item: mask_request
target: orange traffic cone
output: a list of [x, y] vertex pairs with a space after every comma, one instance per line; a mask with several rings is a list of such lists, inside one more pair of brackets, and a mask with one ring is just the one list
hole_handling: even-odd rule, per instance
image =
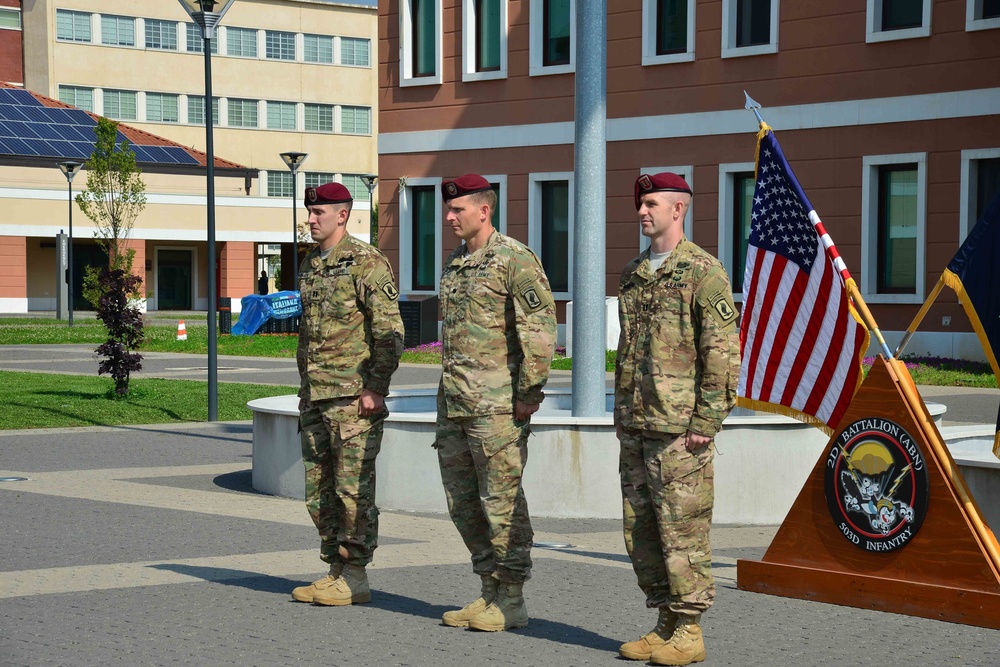
[[177, 330], [177, 341], [187, 341], [187, 336], [186, 329], [184, 320], [179, 320]]

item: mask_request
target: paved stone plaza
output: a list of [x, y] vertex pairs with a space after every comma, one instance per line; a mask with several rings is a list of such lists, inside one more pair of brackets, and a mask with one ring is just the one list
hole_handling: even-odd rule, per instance
[[[616, 654], [619, 643], [647, 632], [655, 615], [644, 607], [625, 553], [618, 521], [536, 519], [536, 541], [570, 543], [570, 549], [534, 549], [535, 575], [525, 590], [532, 624], [524, 630], [492, 634], [443, 627], [438, 619], [447, 608], [468, 602], [479, 590], [462, 543], [447, 516], [384, 511], [381, 518], [381, 544], [370, 572], [374, 592], [372, 604], [349, 608], [320, 607], [290, 602], [289, 589], [322, 574], [316, 535], [301, 502], [257, 494], [250, 487], [251, 428], [247, 422], [146, 427], [0, 432], [0, 476], [20, 475], [29, 481], [0, 483], [4, 530], [0, 550], [0, 665], [429, 665], [624, 665]], [[1000, 635], [997, 631], [875, 612], [736, 591], [736, 558], [762, 556], [774, 527], [721, 527], [713, 532], [719, 600], [705, 621], [709, 665], [995, 665], [1000, 663]]]

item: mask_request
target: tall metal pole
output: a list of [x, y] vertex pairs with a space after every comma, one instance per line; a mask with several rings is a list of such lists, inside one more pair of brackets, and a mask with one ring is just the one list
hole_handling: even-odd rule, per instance
[[67, 271], [68, 295], [68, 327], [74, 326], [74, 320], [73, 307], [74, 309], [73, 288], [73, 215], [72, 178], [68, 176], [68, 194], [69, 224], [68, 228], [69, 232], [67, 255], [68, 266]]
[[293, 292], [298, 289], [298, 272], [299, 264], [297, 220], [296, 209], [296, 194], [295, 194], [297, 174], [297, 167], [291, 166], [292, 180], [292, 195], [291, 199], [292, 203], [293, 255], [293, 270], [294, 280], [292, 288]]
[[206, 166], [207, 186], [206, 190], [207, 204], [208, 278], [208, 421], [213, 422], [218, 420], [218, 380], [217, 357], [217, 323], [216, 319], [217, 305], [216, 246], [214, 170], [214, 143], [212, 98], [211, 39], [207, 30], [203, 29], [203, 36], [205, 63], [205, 107], [207, 168]]
[[576, 13], [575, 135], [573, 249], [573, 342], [572, 413], [574, 417], [599, 417], [606, 415], [605, 400], [606, 331], [605, 312], [606, 284], [606, 104], [607, 0], [579, 0]]

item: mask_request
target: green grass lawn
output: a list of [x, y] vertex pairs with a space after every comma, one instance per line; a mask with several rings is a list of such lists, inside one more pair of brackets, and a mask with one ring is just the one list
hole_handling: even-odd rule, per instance
[[[0, 371], [0, 404], [6, 407], [0, 414], [0, 430], [40, 428], [54, 428], [105, 425], [146, 424], [207, 420], [207, 382], [147, 378], [130, 381], [130, 396], [125, 399], [112, 398], [114, 381], [107, 377], [62, 375]], [[223, 421], [252, 419], [252, 415], [245, 403], [256, 398], [295, 393], [296, 387], [227, 383], [218, 383], [218, 418]]]

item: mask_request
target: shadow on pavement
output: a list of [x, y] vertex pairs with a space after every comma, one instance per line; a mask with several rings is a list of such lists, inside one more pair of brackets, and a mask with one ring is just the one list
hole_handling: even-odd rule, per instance
[[[157, 564], [149, 566], [154, 569], [168, 571], [216, 583], [260, 592], [289, 595], [292, 588], [302, 585], [303, 581], [233, 569], [176, 564]], [[532, 616], [528, 628], [509, 631], [515, 634], [616, 653], [621, 642], [576, 626]], [[432, 620], [439, 625], [443, 612], [456, 608], [451, 605], [434, 605], [418, 599], [375, 589], [370, 607]], [[456, 631], [475, 632], [469, 630], [451, 629]]]

